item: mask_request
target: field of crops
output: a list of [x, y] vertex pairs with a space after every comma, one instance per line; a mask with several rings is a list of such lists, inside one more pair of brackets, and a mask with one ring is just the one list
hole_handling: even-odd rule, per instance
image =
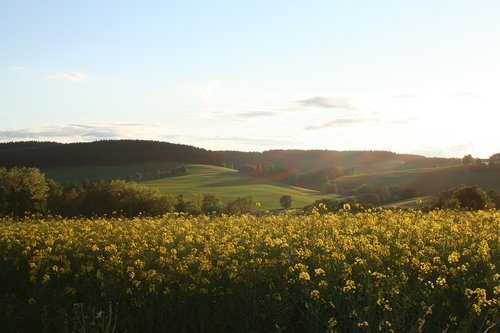
[[72, 219], [32, 217], [22, 221], [0, 220], [0, 332], [7, 332], [129, 332], [368, 332], [494, 332], [499, 326], [500, 275], [498, 269], [500, 258], [499, 241], [500, 211], [487, 212], [439, 211], [429, 213], [380, 211], [353, 214], [345, 211], [337, 214], [243, 216], [193, 217], [172, 214], [159, 218], [122, 219], [118, 218]]

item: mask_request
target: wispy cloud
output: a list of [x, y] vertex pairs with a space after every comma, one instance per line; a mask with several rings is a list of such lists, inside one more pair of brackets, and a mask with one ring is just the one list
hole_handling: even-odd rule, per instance
[[242, 112], [238, 113], [238, 116], [242, 118], [252, 118], [267, 117], [280, 115], [278, 111], [244, 111], [246, 112]]
[[306, 127], [305, 130], [317, 130], [336, 127], [340, 127], [357, 125], [364, 124], [374, 123], [378, 123], [379, 120], [375, 118], [340, 118], [326, 123], [315, 125], [311, 125]]
[[298, 112], [302, 111], [309, 108], [322, 109], [346, 109], [355, 110], [355, 108], [347, 97], [330, 98], [318, 96], [308, 99], [294, 101], [288, 106], [279, 108], [277, 107], [267, 107], [257, 106], [256, 110], [239, 112], [237, 115], [241, 120], [248, 120], [260, 118], [265, 118]]
[[307, 107], [322, 108], [334, 108], [351, 109], [355, 109], [355, 108], [347, 97], [330, 98], [319, 96], [308, 99], [300, 100], [296, 102], [299, 106], [309, 108]]
[[74, 71], [76, 72], [61, 72], [49, 74], [49, 75], [44, 78], [48, 79], [53, 79], [65, 81], [83, 81], [87, 79], [89, 75], [79, 72]]
[[11, 67], [12, 70], [17, 73], [24, 74], [28, 71], [28, 68], [24, 66], [15, 66]]
[[473, 99], [481, 97], [479, 94], [472, 92], [466, 91], [462, 91], [464, 92], [459, 92], [448, 95], [448, 97], [455, 98], [469, 98]]
[[282, 138], [284, 139], [267, 137], [243, 136], [203, 135], [200, 135], [198, 136], [191, 136], [193, 137], [186, 136], [185, 138], [190, 141], [194, 139], [195, 142], [223, 142], [228, 143], [237, 142], [238, 144], [242, 144], [252, 146], [258, 146], [267, 147], [271, 146], [282, 147], [288, 147], [294, 143], [288, 138]]
[[409, 123], [419, 119], [418, 117], [414, 117], [398, 119], [394, 120], [384, 120], [378, 117], [358, 117], [356, 118], [342, 118], [336, 119], [332, 121], [321, 124], [311, 125], [306, 127], [305, 130], [319, 130], [329, 128], [340, 127], [353, 126], [365, 124], [390, 125], [401, 125]]
[[208, 84], [201, 85], [189, 83], [187, 84], [183, 84], [182, 87], [183, 89], [188, 91], [197, 95], [202, 101], [207, 102], [213, 98], [215, 93], [216, 89], [222, 85], [221, 81], [217, 80], [212, 80], [207, 83]]
[[386, 122], [386, 124], [392, 124], [396, 125], [401, 124], [406, 124], [414, 121], [420, 119], [417, 117], [409, 117], [411, 118], [406, 118], [394, 120]]
[[442, 147], [423, 145], [412, 151], [411, 153], [425, 156], [430, 157], [461, 157], [467, 154], [475, 154], [476, 149], [474, 143], [462, 143], [452, 146]]
[[188, 115], [188, 119], [199, 121], [208, 120], [219, 118], [224, 117], [222, 118], [227, 118], [234, 114], [230, 111], [222, 108], [212, 107], [204, 107], [199, 110]]
[[401, 98], [405, 99], [416, 98], [417, 96], [416, 94], [408, 93], [403, 93], [405, 94], [400, 94], [392, 96], [395, 98]]
[[101, 139], [116, 139], [139, 138], [152, 138], [159, 133], [164, 132], [165, 127], [160, 125], [143, 123], [130, 123], [126, 124], [116, 123], [90, 123], [86, 124], [72, 124], [60, 125], [42, 126], [38, 127], [12, 130], [0, 130], [0, 141], [12, 141], [35, 140], [49, 140], [61, 142], [70, 142], [81, 141], [79, 142], [93, 141]]

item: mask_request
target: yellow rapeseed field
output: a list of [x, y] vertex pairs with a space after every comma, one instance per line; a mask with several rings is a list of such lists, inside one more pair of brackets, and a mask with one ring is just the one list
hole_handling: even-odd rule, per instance
[[161, 217], [70, 219], [36, 216], [19, 221], [0, 218], [0, 332], [89, 332], [93, 331], [138, 332], [407, 332], [492, 332], [499, 328], [500, 275], [498, 269], [500, 258], [499, 243], [500, 211], [435, 211], [431, 213], [375, 210], [356, 214], [344, 210], [337, 214], [238, 216], [191, 216], [172, 214]]

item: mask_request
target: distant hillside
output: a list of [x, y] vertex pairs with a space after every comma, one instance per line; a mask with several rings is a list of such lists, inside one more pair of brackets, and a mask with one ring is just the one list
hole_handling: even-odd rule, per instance
[[20, 142], [0, 144], [0, 165], [8, 167], [17, 166], [29, 166], [43, 168], [63, 166], [89, 166], [133, 164], [149, 162], [165, 162], [178, 161], [190, 163], [217, 164], [218, 161], [214, 159], [214, 154], [204, 149], [186, 145], [168, 143], [164, 142], [132, 140], [119, 140], [117, 141], [99, 141], [88, 143], [75, 143], [65, 144], [50, 142]]
[[[153, 141], [129, 140], [87, 142], [83, 143], [27, 142], [0, 143], [0, 166], [8, 167], [19, 166], [28, 166], [41, 168], [49, 177], [67, 184], [72, 182], [77, 183], [84, 179], [93, 180], [127, 179], [138, 181], [162, 184], [162, 189], [191, 180], [200, 180], [189, 167], [185, 173], [177, 173], [174, 169], [189, 165], [197, 165], [214, 166], [240, 170], [245, 177], [258, 178], [262, 181], [316, 190], [325, 193], [351, 193], [363, 185], [368, 184], [375, 188], [382, 186], [396, 186], [410, 188], [425, 196], [436, 195], [441, 191], [460, 184], [478, 185], [485, 189], [500, 192], [500, 168], [490, 168], [486, 164], [481, 167], [463, 167], [461, 159], [434, 158], [383, 151], [284, 150], [273, 150], [261, 152], [213, 151], [187, 145]], [[237, 186], [231, 190], [239, 191]]]
[[129, 140], [112, 140], [86, 143], [75, 143], [65, 144], [50, 142], [26, 142], [0, 143], [0, 166], [10, 167], [15, 166], [29, 166], [43, 168], [67, 166], [105, 166], [162, 162], [190, 163], [232, 167], [251, 164], [263, 168], [271, 166], [276, 170], [281, 170], [282, 174], [278, 177], [284, 178], [301, 173], [316, 172], [332, 166], [351, 167], [355, 168], [357, 173], [423, 167], [437, 165], [443, 166], [460, 163], [458, 159], [428, 158], [422, 156], [401, 154], [383, 151], [342, 151], [320, 150], [273, 150], [262, 152], [212, 151], [187, 145], [153, 141]]
[[369, 184], [375, 187], [384, 186], [397, 186], [410, 187], [415, 189], [423, 195], [435, 195], [442, 191], [461, 184], [466, 185], [478, 185], [485, 190], [493, 190], [500, 193], [500, 168], [488, 170], [483, 172], [474, 170], [470, 168], [462, 166], [456, 166], [454, 167], [440, 167], [393, 171], [368, 173], [352, 176], [338, 178], [336, 182], [345, 192], [357, 189], [364, 184]]
[[288, 195], [292, 197], [292, 207], [300, 209], [322, 198], [337, 198], [337, 195], [328, 195], [315, 191], [302, 188], [291, 187], [283, 184], [256, 177], [245, 175], [231, 169], [204, 165], [188, 165], [185, 166], [190, 172], [186, 175], [175, 177], [168, 177], [159, 179], [143, 181], [140, 184], [153, 188], [158, 188], [161, 192], [176, 195], [183, 194], [186, 198], [186, 200], [190, 200], [191, 193], [199, 193], [212, 194], [216, 196], [226, 203], [240, 197], [251, 197], [254, 202], [258, 202], [260, 206], [259, 210], [272, 210], [281, 208], [279, 199], [284, 195]]

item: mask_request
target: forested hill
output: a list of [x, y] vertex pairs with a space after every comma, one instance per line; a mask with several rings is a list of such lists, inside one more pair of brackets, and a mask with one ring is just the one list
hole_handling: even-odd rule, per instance
[[95, 166], [116, 165], [153, 162], [174, 162], [219, 165], [234, 167], [246, 165], [272, 166], [294, 172], [319, 170], [323, 168], [333, 166], [354, 167], [358, 170], [381, 170], [405, 168], [416, 168], [437, 165], [457, 164], [457, 159], [429, 158], [415, 155], [399, 154], [383, 151], [342, 151], [320, 150], [273, 150], [262, 152], [212, 151], [187, 145], [153, 141], [131, 140], [112, 140], [86, 143], [72, 143], [66, 144], [51, 142], [22, 142], [0, 143], [0, 165], [5, 167], [22, 166], [45, 168], [60, 166]]
[[216, 164], [213, 152], [187, 145], [175, 144], [163, 142], [131, 140], [118, 140], [116, 141], [99, 141], [87, 143], [73, 143], [65, 144], [50, 142], [17, 142], [0, 144], [0, 165], [7, 167], [18, 166], [26, 166], [43, 168], [61, 166], [106, 165], [115, 165], [163, 161], [167, 162], [174, 161], [190, 163], [211, 164]]

